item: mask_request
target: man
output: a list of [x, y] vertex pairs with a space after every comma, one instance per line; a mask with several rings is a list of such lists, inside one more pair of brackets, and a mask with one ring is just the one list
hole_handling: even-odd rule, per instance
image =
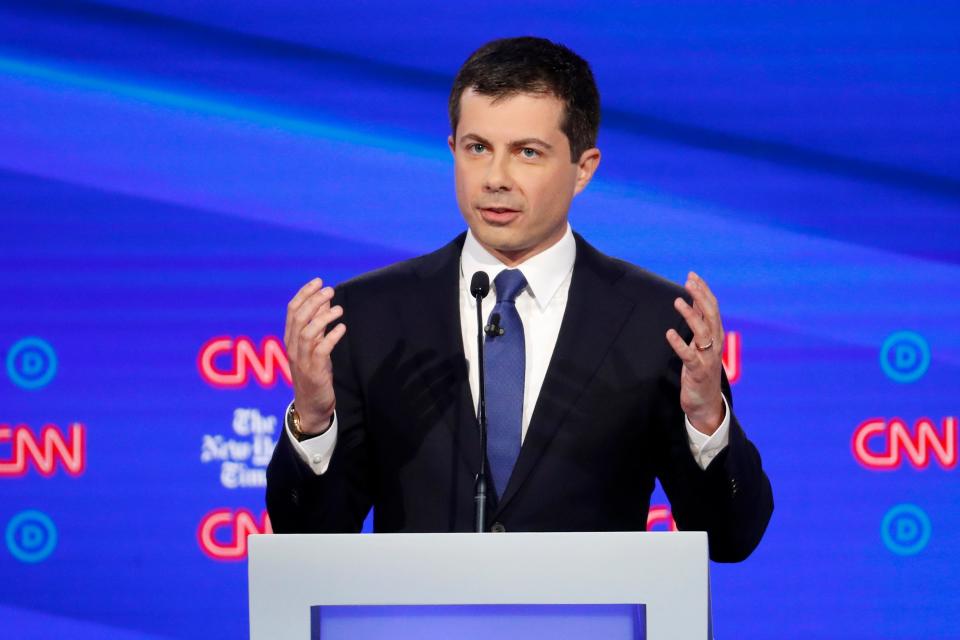
[[680, 529], [708, 531], [712, 559], [738, 562], [757, 546], [772, 512], [772, 493], [758, 454], [731, 413], [730, 392], [721, 363], [723, 330], [716, 300], [705, 282], [692, 272], [683, 289], [632, 265], [604, 256], [569, 229], [568, 213], [572, 198], [588, 185], [598, 165], [599, 96], [588, 64], [569, 49], [539, 38], [494, 40], [471, 55], [457, 75], [450, 97], [451, 136], [447, 139], [455, 164], [457, 203], [470, 230], [436, 252], [352, 279], [333, 290], [317, 279], [304, 286], [288, 305], [285, 339], [296, 396], [268, 471], [267, 504], [275, 532], [357, 532], [372, 505], [375, 531], [471, 531], [474, 525], [474, 480], [480, 466], [476, 303], [469, 291], [472, 274], [485, 271], [494, 285], [481, 308], [492, 329], [485, 340], [491, 498], [486, 517], [492, 531], [571, 530], [644, 530], [655, 477], [660, 479]]

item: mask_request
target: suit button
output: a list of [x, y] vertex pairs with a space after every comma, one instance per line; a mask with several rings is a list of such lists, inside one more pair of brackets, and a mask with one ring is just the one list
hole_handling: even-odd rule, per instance
[[731, 478], [731, 493], [732, 495], [736, 495], [738, 490], [736, 479]]
[[496, 533], [501, 533], [506, 532], [505, 526], [499, 522], [495, 522], [491, 528], [491, 532]]

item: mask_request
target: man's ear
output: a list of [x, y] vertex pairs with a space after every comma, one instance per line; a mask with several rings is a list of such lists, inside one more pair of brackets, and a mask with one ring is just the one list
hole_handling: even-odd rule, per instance
[[599, 149], [594, 147], [584, 151], [577, 162], [577, 179], [574, 192], [574, 196], [578, 194], [589, 184], [600, 162], [601, 157], [601, 153]]
[[451, 152], [455, 157], [455, 143], [453, 135], [449, 135], [447, 141]]

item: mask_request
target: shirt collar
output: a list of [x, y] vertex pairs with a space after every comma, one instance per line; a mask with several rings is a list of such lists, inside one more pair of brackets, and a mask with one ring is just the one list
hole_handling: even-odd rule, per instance
[[[564, 236], [555, 244], [525, 261], [515, 267], [521, 269], [527, 281], [529, 290], [540, 309], [545, 309], [573, 268], [576, 255], [576, 244], [569, 222]], [[499, 273], [508, 267], [484, 248], [469, 230], [461, 253], [461, 279], [463, 280], [477, 271], [485, 271], [490, 279], [491, 285]]]

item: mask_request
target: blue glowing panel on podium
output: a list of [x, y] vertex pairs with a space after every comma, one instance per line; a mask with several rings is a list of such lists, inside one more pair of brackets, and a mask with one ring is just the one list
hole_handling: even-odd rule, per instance
[[602, 638], [610, 640], [646, 640], [644, 605], [633, 604], [529, 605], [326, 605], [311, 607], [311, 640], [418, 640], [456, 637], [461, 640], [483, 640], [489, 638], [504, 640], [524, 640], [536, 637], [547, 637], [557, 640], [580, 640], [584, 638]]

